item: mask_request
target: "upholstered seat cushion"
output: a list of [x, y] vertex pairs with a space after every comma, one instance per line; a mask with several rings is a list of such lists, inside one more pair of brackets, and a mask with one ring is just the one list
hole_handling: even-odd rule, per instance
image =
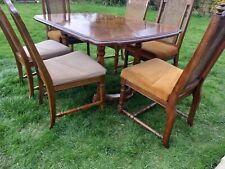
[[60, 42], [62, 37], [61, 31], [57, 30], [50, 30], [52, 31], [48, 31], [48, 38], [52, 40], [54, 40]]
[[183, 71], [180, 69], [168, 63], [157, 58], [150, 60], [127, 68], [122, 71], [121, 76], [123, 78], [140, 88], [147, 92], [151, 95], [155, 95], [154, 96], [165, 101], [167, 101], [169, 96], [177, 82]]
[[54, 86], [71, 82], [73, 82], [90, 78], [93, 78], [98, 76], [105, 75], [106, 71], [106, 69], [101, 65], [87, 55], [82, 53], [78, 51], [77, 51], [65, 55], [47, 60], [43, 61], [47, 69], [48, 70], [53, 81]]
[[[60, 43], [53, 40], [46, 40], [39, 43], [36, 43], [35, 45], [39, 53], [43, 60], [44, 60], [58, 56], [66, 54], [71, 52], [71, 49], [68, 47]], [[29, 59], [29, 61], [32, 61], [32, 59], [26, 47], [26, 46], [23, 47]]]
[[143, 50], [148, 52], [154, 55], [163, 60], [167, 60], [168, 57], [174, 56], [178, 54], [178, 49], [175, 45], [160, 41], [148, 41], [150, 42], [146, 42], [142, 43], [142, 48]]
[[[73, 44], [82, 43], [84, 42], [80, 40], [75, 38], [75, 37], [68, 35], [67, 34], [66, 39], [62, 39], [63, 35], [62, 35], [61, 31], [57, 30], [53, 30], [48, 32], [48, 37], [49, 39], [54, 40], [60, 42], [62, 41], [62, 43], [66, 43]], [[64, 41], [66, 40], [67, 42]]]

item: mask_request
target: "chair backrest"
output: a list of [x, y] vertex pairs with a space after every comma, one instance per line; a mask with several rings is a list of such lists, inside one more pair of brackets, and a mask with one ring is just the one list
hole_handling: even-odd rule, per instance
[[21, 59], [23, 60], [24, 64], [26, 64], [25, 66], [29, 64], [29, 60], [19, 40], [10, 23], [5, 14], [1, 8], [0, 6], [0, 25], [7, 40], [8, 41], [13, 52], [16, 60], [19, 61]]
[[147, 11], [149, 3], [150, 0], [128, 0], [126, 6], [125, 17], [130, 19], [139, 20], [144, 20], [146, 16]]
[[213, 15], [210, 23], [199, 45], [190, 61], [184, 70], [174, 89], [174, 92], [178, 95], [185, 91], [191, 90], [201, 83], [202, 84], [213, 66], [223, 51], [225, 47], [225, 12], [221, 15]]
[[191, 15], [194, 2], [194, 0], [161, 0], [161, 2], [158, 14], [157, 21], [155, 22], [171, 25], [179, 28], [183, 31], [182, 32], [179, 36], [176, 36], [169, 38], [164, 39], [164, 41], [178, 45], [178, 47], [180, 47], [182, 43], [182, 41], [186, 32], [186, 31], [189, 21]]
[[68, 0], [41, 0], [42, 4], [43, 15], [44, 14], [50, 14], [65, 13], [70, 13], [70, 1]]
[[53, 83], [49, 73], [47, 70], [41, 57], [35, 46], [33, 41], [21, 17], [12, 3], [11, 0], [4, 0], [8, 7], [11, 15], [17, 27], [24, 42], [33, 61], [38, 69], [38, 71], [42, 76], [47, 88], [49, 89], [50, 88], [53, 86]]
[[[70, 11], [70, 0], [41, 0], [42, 5], [42, 9], [43, 15], [45, 15], [49, 17], [49, 18], [50, 19], [54, 19], [55, 18], [50, 18], [51, 17], [50, 13], [51, 14], [57, 14], [62, 13], [66, 15], [63, 16], [62, 14], [62, 19], [63, 21], [66, 17], [67, 12], [69, 15]], [[47, 32], [53, 29], [52, 27], [46, 25], [46, 30]], [[59, 19], [58, 16], [57, 19]]]

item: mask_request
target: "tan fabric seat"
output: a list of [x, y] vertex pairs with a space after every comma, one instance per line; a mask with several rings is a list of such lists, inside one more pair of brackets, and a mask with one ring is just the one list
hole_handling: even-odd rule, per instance
[[[71, 49], [68, 47], [60, 43], [53, 40], [46, 40], [39, 43], [36, 43], [35, 45], [43, 60], [49, 59], [54, 57], [63, 55], [71, 52]], [[26, 53], [28, 57], [29, 61], [32, 61], [32, 58], [31, 58], [26, 46], [23, 46], [24, 50]]]
[[58, 57], [43, 61], [53, 81], [54, 86], [67, 83], [81, 80], [95, 77], [103, 75], [106, 73], [106, 69], [91, 58], [87, 55], [77, 51], [78, 52], [74, 52]]
[[169, 56], [173, 57], [179, 53], [178, 49], [175, 45], [166, 43], [161, 41], [148, 41], [150, 42], [146, 42], [142, 43], [142, 49], [153, 54], [157, 56], [157, 58], [159, 58], [164, 60], [168, 60], [169, 59], [168, 56]]
[[52, 31], [48, 31], [48, 35], [47, 35], [49, 39], [54, 40], [60, 42], [62, 37], [61, 31], [57, 30], [50, 30]]
[[121, 74], [121, 77], [132, 83], [153, 95], [165, 101], [167, 101], [169, 96], [183, 71], [183, 70], [180, 69], [166, 62], [156, 58], [130, 67], [123, 70]]

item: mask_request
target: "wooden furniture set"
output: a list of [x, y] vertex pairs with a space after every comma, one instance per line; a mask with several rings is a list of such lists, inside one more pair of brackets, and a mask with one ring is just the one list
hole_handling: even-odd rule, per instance
[[[118, 17], [110, 15], [93, 13], [44, 13], [44, 15], [36, 15], [34, 19], [47, 25], [51, 30], [60, 32], [60, 37], [63, 42], [64, 37], [71, 37], [80, 41], [97, 45], [97, 62], [87, 55], [77, 51], [71, 52], [68, 47], [58, 42], [54, 41], [55, 45], [62, 47], [55, 53], [51, 53], [51, 57], [46, 57], [41, 51], [37, 44], [34, 44], [26, 27], [20, 16], [10, 0], [4, 0], [8, 6], [13, 19], [26, 46], [22, 47], [13, 29], [1, 8], [0, 11], [0, 21], [1, 27], [14, 53], [20, 78], [22, 79], [22, 65], [24, 66], [28, 77], [29, 84], [33, 81], [31, 66], [36, 69], [39, 85], [39, 102], [42, 103], [45, 91], [48, 97], [50, 112], [50, 129], [54, 125], [56, 118], [98, 105], [103, 108], [105, 101], [104, 79], [106, 71], [104, 67], [104, 62], [105, 46], [112, 46], [119, 50], [123, 46], [126, 50], [126, 56], [133, 55], [135, 59], [134, 64], [138, 63], [142, 60], [148, 60], [148, 61], [123, 69], [121, 75], [121, 95], [118, 108], [118, 111], [125, 114], [148, 130], [154, 133], [157, 137], [161, 138], [165, 147], [169, 147], [169, 141], [175, 118], [177, 113], [187, 117], [188, 124], [192, 126], [195, 113], [200, 101], [201, 88], [206, 77], [216, 61], [224, 49], [225, 45], [225, 18], [224, 5], [221, 5], [220, 10], [217, 15], [213, 16], [208, 28], [202, 40], [190, 61], [187, 65], [184, 70], [177, 67], [179, 50], [184, 36], [191, 13], [193, 4], [193, 0], [162, 0], [159, 15], [156, 23], [150, 23], [140, 18], [140, 20], [133, 20], [127, 17]], [[64, 112], [56, 113], [55, 92], [92, 83], [97, 83], [97, 87], [96, 96], [93, 102], [77, 108], [73, 108]], [[163, 136], [140, 120], [137, 116], [154, 107], [157, 103], [165, 108], [167, 114], [166, 123]], [[134, 114], [129, 113], [124, 107], [125, 95], [126, 86], [154, 101], [151, 105]], [[148, 50], [149, 55], [147, 55], [145, 44], [154, 44], [163, 46], [168, 45], [168, 50], [171, 48], [176, 48], [177, 53], [169, 53], [164, 59], [159, 56], [157, 52], [153, 54], [152, 49]], [[190, 95], [194, 96], [188, 117], [176, 109], [176, 102]], [[175, 15], [176, 10], [180, 14], [177, 18], [173, 20], [175, 26], [169, 24], [168, 19]], [[168, 12], [176, 2], [178, 7], [171, 13]], [[33, 95], [33, 86], [29, 85], [29, 96]], [[174, 66], [163, 60], [174, 59]], [[46, 45], [47, 51], [51, 51], [52, 45]], [[49, 7], [42, 6], [44, 10]], [[184, 30], [179, 36], [180, 30]], [[66, 8], [66, 2], [63, 7]]]

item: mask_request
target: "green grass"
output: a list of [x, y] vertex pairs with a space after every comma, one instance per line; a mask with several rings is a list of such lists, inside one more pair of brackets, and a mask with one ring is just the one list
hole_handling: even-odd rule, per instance
[[[171, 138], [171, 145], [170, 149], [165, 149], [162, 145], [161, 141], [141, 127], [137, 125], [122, 114], [117, 113], [117, 103], [108, 103], [103, 112], [99, 108], [95, 108], [58, 119], [53, 129], [49, 130], [48, 125], [49, 120], [47, 99], [44, 100], [44, 104], [39, 106], [36, 97], [29, 100], [27, 83], [21, 84], [18, 77], [16, 66], [13, 55], [5, 38], [2, 32], [0, 32], [0, 149], [0, 168], [83, 168], [88, 169], [92, 168], [101, 169], [116, 168], [120, 169], [124, 168], [141, 169], [145, 168], [154, 169], [195, 169], [214, 168], [224, 154], [225, 156], [225, 103], [224, 105], [225, 95], [224, 89], [225, 83], [224, 77], [225, 71], [225, 66], [224, 53], [218, 61], [204, 84], [202, 101], [198, 109], [195, 121], [195, 125], [191, 129], [186, 123], [184, 118], [177, 117]], [[188, 62], [200, 40], [209, 22], [209, 17], [204, 17], [192, 16], [190, 24], [181, 50], [180, 59], [180, 65], [183, 69]], [[74, 105], [79, 105], [91, 100], [96, 86], [94, 85], [69, 90], [57, 94], [57, 110], [64, 110]], [[43, 25], [34, 21], [32, 18], [35, 14], [41, 14], [41, 5], [26, 5], [17, 4], [16, 6], [20, 12], [35, 42], [37, 42], [45, 39], [45, 30]], [[72, 4], [72, 11], [79, 11], [100, 12], [118, 15], [123, 15], [124, 11], [124, 7], [108, 7], [91, 4]], [[154, 110], [140, 117], [162, 131], [163, 131], [165, 119], [164, 109], [158, 106]], [[106, 60], [106, 66], [108, 71], [106, 83], [107, 92], [116, 92], [120, 89], [119, 82], [119, 76], [113, 76], [113, 60]], [[127, 107], [133, 111], [149, 103], [149, 100], [137, 94], [128, 102]], [[179, 103], [178, 107], [184, 111], [188, 110], [191, 100], [189, 98]], [[148, 15], [148, 20], [154, 20], [157, 12], [149, 10]], [[92, 56], [95, 57], [96, 48], [92, 46]], [[79, 45], [79, 50], [85, 51], [85, 45]], [[3, 8], [9, 17], [9, 13], [3, 4]], [[112, 53], [112, 50], [107, 50], [107, 53]]]

